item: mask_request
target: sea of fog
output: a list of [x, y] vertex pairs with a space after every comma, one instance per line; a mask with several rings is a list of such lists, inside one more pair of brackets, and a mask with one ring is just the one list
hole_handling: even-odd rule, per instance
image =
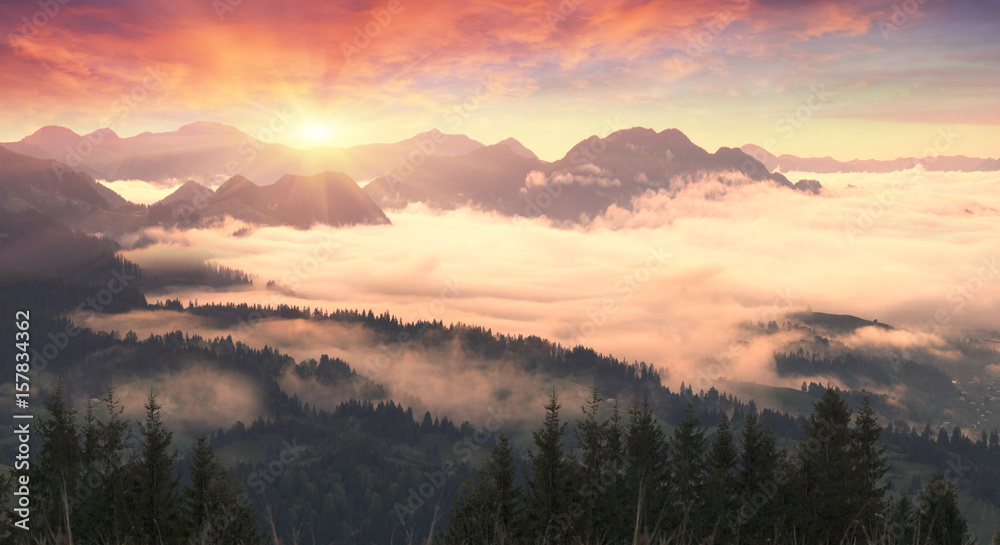
[[[947, 352], [943, 338], [973, 332], [988, 335], [1000, 328], [1000, 174], [929, 172], [919, 169], [887, 174], [834, 174], [788, 173], [789, 179], [817, 178], [826, 190], [817, 196], [761, 184], [725, 184], [709, 178], [635, 199], [632, 211], [613, 209], [589, 223], [574, 228], [556, 227], [543, 219], [514, 219], [466, 209], [443, 212], [416, 205], [387, 213], [394, 225], [302, 229], [256, 227], [248, 237], [231, 236], [243, 225], [234, 221], [215, 228], [180, 231], [154, 227], [123, 241], [127, 245], [146, 237], [156, 242], [124, 253], [143, 267], [180, 259], [209, 260], [256, 275], [253, 288], [226, 290], [184, 288], [148, 293], [149, 301], [178, 298], [183, 302], [241, 302], [387, 311], [406, 320], [436, 320], [481, 325], [496, 332], [541, 336], [568, 346], [583, 344], [620, 358], [650, 362], [662, 369], [669, 385], [704, 381], [706, 365], [726, 360], [725, 376], [732, 379], [799, 386], [776, 376], [772, 355], [784, 336], [760, 337], [738, 351], [740, 322], [779, 320], [787, 313], [808, 310], [856, 315], [897, 326], [896, 332], [870, 328], [841, 340], [852, 347], [916, 347]], [[137, 331], [141, 336], [182, 328], [208, 336], [229, 335], [250, 345], [277, 347], [301, 360], [328, 352], [361, 367], [378, 351], [361, 335], [342, 326], [266, 321], [249, 328], [221, 331], [187, 315], [138, 313], [122, 316], [98, 316], [91, 327]], [[429, 362], [416, 359], [378, 378], [394, 386], [427, 390]], [[143, 182], [108, 184], [131, 200], [161, 195]], [[459, 385], [437, 394], [474, 399], [477, 390]], [[269, 279], [283, 285], [281, 292], [264, 288]]]

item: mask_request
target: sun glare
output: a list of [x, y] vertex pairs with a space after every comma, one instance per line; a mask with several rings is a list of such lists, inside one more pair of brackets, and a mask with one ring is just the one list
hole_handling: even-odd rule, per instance
[[333, 127], [330, 124], [321, 122], [311, 122], [303, 125], [300, 129], [300, 137], [303, 142], [313, 145], [326, 145], [335, 134]]

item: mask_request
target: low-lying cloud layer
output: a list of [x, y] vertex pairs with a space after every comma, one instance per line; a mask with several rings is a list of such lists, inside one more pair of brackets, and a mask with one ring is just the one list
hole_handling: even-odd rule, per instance
[[[144, 232], [158, 243], [125, 253], [140, 265], [170, 258], [211, 255], [218, 264], [258, 274], [253, 288], [235, 291], [173, 290], [150, 294], [150, 300], [180, 297], [181, 301], [285, 303], [311, 307], [386, 310], [403, 319], [472, 323], [510, 334], [538, 335], [566, 345], [582, 344], [627, 360], [643, 360], [669, 371], [669, 384], [704, 383], [707, 376], [796, 386], [802, 381], [777, 379], [771, 353], [786, 341], [781, 335], [742, 344], [739, 322], [781, 320], [786, 313], [807, 310], [858, 315], [907, 330], [895, 332], [861, 330], [841, 342], [866, 348], [943, 350], [942, 338], [972, 331], [996, 331], [1000, 305], [1000, 230], [1000, 187], [996, 173], [928, 173], [918, 169], [892, 174], [791, 174], [792, 178], [816, 178], [827, 188], [820, 197], [761, 184], [724, 183], [708, 178], [637, 198], [632, 212], [614, 209], [579, 229], [554, 228], [542, 219], [514, 219], [467, 210], [437, 212], [415, 205], [392, 215], [393, 226], [362, 226], [344, 229], [318, 227], [308, 231], [268, 227], [241, 238], [229, 236], [241, 225], [234, 223], [215, 229], [178, 231], [155, 228]], [[177, 315], [173, 324], [135, 312], [124, 318], [101, 317], [104, 327], [166, 331], [181, 328], [228, 335], [254, 346], [275, 345], [300, 360], [328, 353], [361, 368], [379, 352], [362, 333], [324, 329], [310, 323], [265, 324], [239, 331], [213, 331], [208, 325]], [[423, 354], [400, 358], [375, 380], [409, 392], [436, 408], [471, 403], [490, 388], [488, 381], [462, 371], [462, 361], [434, 362]], [[263, 288], [269, 278], [292, 290], [293, 297]]]

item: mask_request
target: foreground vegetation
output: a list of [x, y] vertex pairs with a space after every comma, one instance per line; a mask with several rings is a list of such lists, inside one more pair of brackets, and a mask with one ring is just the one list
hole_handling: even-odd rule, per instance
[[838, 390], [828, 389], [804, 424], [804, 438], [792, 452], [777, 451], [772, 432], [751, 413], [738, 441], [724, 417], [711, 441], [690, 410], [668, 440], [647, 404], [632, 406], [624, 422], [616, 404], [605, 418], [599, 418], [602, 401], [596, 388], [574, 432], [578, 447], [566, 451], [562, 440], [567, 423], [561, 421], [559, 400], [553, 391], [543, 424], [534, 432], [529, 468], [523, 485], [518, 484], [512, 449], [507, 438], [502, 435], [476, 479], [467, 483], [463, 496], [452, 510], [448, 526], [438, 536], [443, 544], [501, 543], [882, 543], [962, 545], [971, 542], [967, 522], [959, 509], [956, 485], [938, 470], [914, 500], [906, 492], [890, 498], [884, 478], [889, 469], [884, 446], [879, 446], [881, 430], [867, 399], [853, 418]]

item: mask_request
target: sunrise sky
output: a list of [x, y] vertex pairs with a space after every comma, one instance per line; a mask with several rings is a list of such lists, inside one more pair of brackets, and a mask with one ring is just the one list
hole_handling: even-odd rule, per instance
[[46, 124], [64, 125], [82, 134], [108, 125], [122, 136], [171, 130], [196, 120], [219, 120], [255, 136], [281, 113], [294, 119], [274, 140], [298, 147], [396, 141], [435, 127], [491, 143], [513, 135], [545, 159], [556, 159], [584, 137], [624, 127], [678, 128], [707, 149], [755, 142], [772, 152], [854, 159], [919, 155], [933, 143], [939, 129], [950, 127], [960, 138], [944, 153], [996, 157], [1000, 134], [1000, 3], [996, 0], [817, 1], [763, 0], [649, 2], [588, 0], [435, 2], [383, 0], [268, 2], [256, 0], [152, 0], [140, 2], [68, 0], [4, 1], [0, 1], [0, 116], [0, 141], [15, 141]]

